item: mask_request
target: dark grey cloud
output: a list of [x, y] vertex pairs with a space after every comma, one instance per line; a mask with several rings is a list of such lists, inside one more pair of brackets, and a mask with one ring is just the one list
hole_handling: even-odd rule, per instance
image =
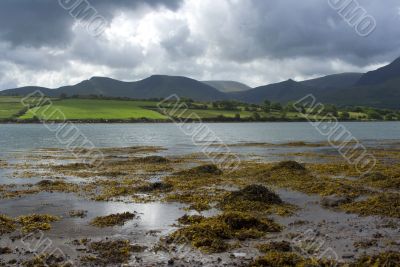
[[71, 33], [71, 16], [58, 6], [57, 1], [52, 1], [48, 0], [42, 1], [12, 0], [4, 0], [0, 2], [0, 40], [9, 42], [13, 45], [40, 46], [44, 44], [50, 46], [57, 44], [61, 44], [69, 40]]
[[[84, 0], [2, 0], [0, 3], [0, 40], [7, 41], [13, 45], [32, 46], [36, 47], [43, 46], [64, 46], [68, 44], [72, 37], [71, 27], [75, 22], [74, 18], [63, 7], [70, 7], [82, 2]], [[173, 9], [177, 9], [181, 0], [115, 0], [111, 1], [105, 0], [90, 0], [86, 2], [93, 6], [101, 16], [108, 20], [113, 18], [116, 12], [132, 10], [140, 6], [147, 5], [155, 7], [160, 6], [164, 6]], [[85, 20], [85, 17], [80, 18]], [[73, 10], [72, 7], [69, 11]]]
[[[352, 27], [339, 15], [337, 10], [332, 9], [327, 0], [308, 0], [304, 1], [292, 0], [269, 1], [261, 0], [251, 0], [244, 4], [231, 4], [231, 11], [224, 20], [220, 20], [217, 16], [213, 18], [204, 18], [204, 26], [208, 28], [213, 42], [222, 46], [221, 53], [225, 58], [246, 62], [262, 57], [268, 57], [278, 59], [296, 57], [337, 58], [343, 59], [361, 66], [373, 61], [393, 59], [395, 55], [399, 56], [400, 40], [400, 32], [398, 28], [400, 23], [399, 8], [400, 2], [393, 0], [388, 0], [384, 2], [371, 0], [359, 1], [360, 6], [376, 19], [377, 25], [376, 30], [367, 37], [360, 37]], [[344, 0], [348, 2], [353, 0]]]
[[[95, 39], [82, 27], [76, 26], [76, 20], [60, 6], [58, 0], [0, 0], [0, 90], [12, 85], [34, 84], [55, 87], [76, 82], [94, 75], [104, 75], [123, 80], [136, 80], [155, 73], [185, 75], [199, 79], [229, 79], [242, 81], [254, 86], [292, 78], [299, 79], [347, 71], [366, 71], [376, 65], [387, 63], [400, 56], [400, 2], [396, 0], [358, 0], [358, 2], [377, 22], [376, 30], [367, 37], [362, 37], [327, 3], [334, 0], [152, 0], [87, 0], [108, 22], [106, 32]], [[82, 0], [59, 0], [63, 3], [74, 3]]]

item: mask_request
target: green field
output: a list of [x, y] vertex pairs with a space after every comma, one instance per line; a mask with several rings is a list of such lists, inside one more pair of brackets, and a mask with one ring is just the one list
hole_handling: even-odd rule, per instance
[[30, 110], [24, 115], [19, 118], [22, 119], [31, 119], [35, 116], [41, 119], [48, 120], [59, 120], [58, 111], [62, 112], [68, 120], [91, 120], [106, 119], [124, 120], [145, 118], [152, 119], [166, 119], [165, 116], [155, 111], [144, 108], [146, 106], [156, 106], [156, 102], [142, 101], [133, 101], [111, 100], [83, 99], [68, 99], [64, 100], [53, 101], [52, 106], [43, 106], [38, 108], [34, 108]]
[[21, 104], [21, 98], [19, 97], [0, 97], [0, 119], [8, 119], [13, 117], [19, 112], [25, 107]]
[[[28, 111], [21, 102], [22, 97], [0, 97], [0, 121], [30, 120], [35, 119], [60, 121], [65, 119], [70, 120], [95, 121], [108, 120], [116, 120], [124, 121], [148, 119], [149, 120], [169, 120], [168, 116], [161, 114], [158, 110], [157, 101], [149, 101], [89, 98], [90, 99], [81, 98], [51, 99], [51, 104], [32, 108]], [[295, 120], [304, 119], [301, 114], [284, 109], [280, 110], [272, 110], [266, 114], [261, 106], [240, 103], [232, 109], [226, 109], [219, 107], [214, 107], [214, 103], [207, 103], [191, 102], [190, 109], [171, 112], [170, 106], [166, 106], [168, 115], [175, 117], [196, 119], [196, 115], [205, 120], [226, 121], [235, 118], [240, 114], [240, 119], [245, 120], [258, 121], [263, 120], [278, 121]], [[348, 111], [338, 111], [338, 117], [342, 116], [344, 112], [348, 113], [349, 119], [358, 120], [369, 120], [368, 113], [371, 108], [366, 108], [360, 112]], [[326, 119], [326, 115], [309, 115], [309, 119], [314, 120]], [[29, 99], [32, 106], [38, 105], [38, 99]], [[375, 112], [382, 112], [379, 110], [372, 110]], [[388, 111], [394, 113], [395, 111]]]
[[3, 96], [1, 98], [0, 96], [0, 101], [1, 105], [3, 103], [20, 103], [22, 98], [20, 97], [7, 97]]
[[6, 119], [14, 117], [19, 111], [23, 109], [23, 105], [21, 103], [17, 103], [1, 102], [0, 105], [0, 119]]

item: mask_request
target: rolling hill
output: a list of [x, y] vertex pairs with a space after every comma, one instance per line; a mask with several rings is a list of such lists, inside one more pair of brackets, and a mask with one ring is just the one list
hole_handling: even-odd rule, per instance
[[39, 89], [48, 96], [57, 97], [63, 94], [68, 96], [75, 95], [101, 95], [109, 97], [123, 97], [139, 99], [162, 98], [175, 94], [181, 97], [191, 98], [198, 101], [235, 100], [252, 103], [261, 103], [266, 99], [276, 102], [285, 103], [298, 100], [308, 94], [313, 94], [320, 102], [341, 105], [356, 105], [375, 106], [381, 108], [391, 108], [400, 109], [400, 57], [392, 63], [379, 69], [365, 74], [357, 73], [346, 73], [331, 75], [319, 78], [298, 82], [290, 79], [286, 81], [258, 87], [252, 89], [243, 84], [231, 81], [210, 81], [202, 82], [185, 77], [177, 76], [155, 75], [136, 82], [125, 82], [103, 77], [94, 77], [72, 86], [66, 86], [55, 89], [51, 89], [40, 87], [24, 87], [0, 91], [0, 95], [10, 96], [15, 95], [25, 95]]
[[308, 94], [313, 92], [314, 88], [302, 84], [292, 80], [288, 80], [283, 82], [262, 86], [243, 92], [238, 92], [230, 93], [230, 98], [235, 99], [246, 102], [253, 103], [261, 103], [267, 99], [271, 101], [285, 103], [293, 100], [298, 99]]
[[362, 106], [368, 106], [380, 108], [400, 109], [400, 78], [396, 79], [390, 80], [380, 84], [375, 85], [363, 86], [355, 86], [347, 88], [343, 88], [334, 92], [328, 93], [320, 97], [320, 101], [327, 103], [332, 103], [343, 106], [345, 105], [349, 105], [353, 106], [357, 105]]
[[314, 79], [304, 81], [300, 82], [302, 84], [306, 86], [320, 88], [332, 89], [333, 88], [343, 88], [352, 86], [356, 84], [363, 74], [361, 73], [341, 73], [343, 74], [338, 74], [330, 75]]
[[375, 71], [369, 72], [365, 74], [357, 73], [347, 73], [332, 75], [310, 80], [298, 82], [291, 80], [259, 87], [244, 92], [234, 93], [230, 93], [231, 98], [253, 103], [262, 103], [265, 99], [282, 103], [286, 103], [290, 101], [295, 101], [303, 97], [308, 94], [313, 94], [319, 102], [335, 104], [340, 106], [355, 105], [369, 106], [383, 108], [400, 109], [400, 57], [392, 63]]
[[196, 80], [184, 77], [176, 76], [154, 75], [150, 77], [136, 82], [125, 82], [103, 77], [95, 77], [72, 86], [66, 86], [55, 89], [51, 89], [39, 87], [25, 87], [1, 91], [0, 95], [26, 95], [39, 89], [45, 94], [49, 96], [56, 97], [64, 94], [68, 96], [77, 95], [101, 95], [111, 97], [125, 97], [138, 99], [163, 98], [176, 94], [181, 97], [192, 98], [201, 101], [221, 100], [226, 98], [225, 94], [210, 86]]
[[398, 58], [390, 64], [381, 68], [377, 69], [378, 70], [368, 72], [362, 76], [356, 84], [358, 86], [368, 86], [382, 84], [390, 80], [400, 78], [400, 58]]

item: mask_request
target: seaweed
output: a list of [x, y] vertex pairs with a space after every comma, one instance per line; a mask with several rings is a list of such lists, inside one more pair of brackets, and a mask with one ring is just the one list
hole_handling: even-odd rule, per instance
[[291, 252], [270, 251], [268, 253], [252, 262], [249, 266], [252, 267], [287, 267], [292, 266], [297, 267], [301, 267], [305, 266], [310, 267], [326, 267], [335, 266], [338, 264], [331, 260], [322, 260], [311, 258], [305, 258], [295, 253]]
[[208, 164], [199, 166], [186, 170], [182, 171], [177, 173], [177, 175], [205, 175], [203, 174], [212, 175], [220, 175], [223, 173], [216, 165], [212, 164]]
[[19, 198], [26, 195], [36, 194], [40, 192], [40, 190], [34, 189], [26, 189], [22, 190], [18, 190], [4, 191], [2, 193], [2, 198], [8, 199]]
[[391, 267], [400, 266], [400, 252], [388, 251], [390, 252], [384, 252], [377, 255], [365, 255], [356, 260], [355, 262], [350, 264], [350, 267], [365, 267], [363, 266]]
[[117, 265], [123, 264], [128, 262], [133, 252], [138, 251], [137, 246], [132, 246], [128, 240], [116, 240], [112, 241], [106, 241], [92, 242], [89, 246], [90, 252], [97, 256], [93, 257], [91, 256], [82, 258], [81, 261], [84, 263], [88, 262], [97, 266], [102, 266]]
[[355, 213], [359, 214], [363, 216], [368, 216], [373, 215], [391, 217], [396, 218], [400, 218], [400, 194], [396, 193], [380, 193], [371, 196], [365, 200], [352, 202], [352, 203], [341, 205], [340, 208], [348, 212]]
[[[173, 192], [164, 197], [166, 201], [177, 201], [177, 202], [189, 204], [189, 209], [195, 210], [199, 212], [211, 209], [211, 205], [214, 203], [218, 203], [226, 194], [225, 190], [221, 190], [214, 188], [204, 188], [200, 187], [194, 190], [186, 190], [180, 193]], [[173, 186], [176, 187], [176, 185]]]
[[200, 215], [190, 215], [185, 214], [185, 215], [178, 219], [179, 224], [184, 225], [192, 225], [198, 223], [199, 223], [205, 219], [206, 218]]
[[7, 233], [11, 233], [16, 230], [16, 221], [13, 219], [5, 215], [0, 214], [0, 235], [7, 234]]
[[111, 200], [116, 197], [131, 195], [133, 195], [137, 191], [135, 187], [122, 185], [118, 184], [119, 185], [113, 185], [107, 186], [104, 184], [102, 184], [102, 190], [101, 194], [97, 195], [95, 195], [93, 199], [97, 201], [106, 201]]
[[69, 212], [69, 216], [72, 217], [85, 218], [87, 215], [88, 211], [84, 210], [72, 210]]
[[284, 161], [280, 162], [274, 166], [273, 166], [271, 170], [275, 170], [284, 169], [292, 171], [306, 171], [306, 168], [301, 164], [295, 161]]
[[297, 254], [289, 252], [284, 252], [272, 251], [250, 263], [249, 267], [268, 267], [272, 266], [276, 267], [299, 266], [305, 266], [303, 265], [309, 266], [309, 261]]
[[389, 177], [380, 172], [370, 172], [362, 176], [362, 179], [369, 181], [375, 182], [376, 181], [386, 180]]
[[285, 215], [291, 215], [296, 208], [293, 205], [285, 204], [277, 194], [266, 187], [261, 185], [250, 185], [240, 190], [231, 192], [227, 194], [219, 204], [218, 206], [222, 209], [226, 211], [247, 211], [262, 212], [273, 213], [284, 216]]
[[78, 192], [79, 188], [79, 186], [75, 184], [67, 183], [63, 181], [55, 181], [47, 180], [43, 180], [39, 182], [38, 181], [37, 185], [41, 190], [51, 192]]
[[400, 188], [400, 178], [397, 172], [397, 176], [386, 175], [381, 172], [372, 172], [364, 175], [361, 179], [363, 183], [372, 187], [384, 189], [396, 189]]
[[376, 239], [373, 239], [369, 240], [364, 240], [358, 241], [353, 244], [355, 248], [357, 248], [366, 249], [377, 245], [378, 243]]
[[120, 226], [124, 225], [127, 221], [134, 219], [136, 217], [136, 213], [124, 212], [126, 213], [113, 214], [106, 216], [97, 217], [93, 219], [90, 223], [92, 226], [100, 227], [100, 228], [116, 226], [118, 225]]
[[224, 200], [224, 202], [228, 202], [242, 200], [262, 202], [268, 204], [282, 204], [283, 202], [279, 196], [275, 193], [269, 189], [264, 186], [260, 185], [250, 185], [238, 191], [235, 191], [229, 194]]
[[292, 250], [292, 248], [289, 242], [285, 241], [278, 241], [276, 242], [272, 242], [265, 244], [261, 244], [257, 246], [260, 252], [265, 253], [267, 253], [271, 251], [286, 252], [291, 252]]
[[137, 191], [142, 192], [152, 192], [156, 191], [161, 192], [166, 192], [171, 191], [173, 187], [171, 184], [159, 182], [154, 182], [156, 183], [151, 183], [137, 188]]
[[18, 217], [17, 222], [22, 225], [22, 232], [25, 233], [30, 233], [35, 231], [38, 230], [46, 231], [51, 229], [51, 222], [55, 222], [60, 220], [61, 218], [56, 216], [45, 214], [34, 214], [30, 215], [27, 215]]
[[41, 254], [39, 255], [34, 255], [33, 259], [22, 262], [22, 266], [29, 267], [70, 267], [75, 266], [70, 262], [66, 262], [66, 259], [62, 256], [57, 257], [56, 255]]
[[270, 232], [279, 232], [282, 227], [271, 220], [267, 219], [262, 220], [252, 216], [250, 214], [238, 212], [226, 212], [215, 217], [201, 219], [197, 222], [178, 230], [169, 236], [169, 240], [185, 240], [191, 243], [192, 246], [206, 253], [215, 253], [227, 251], [231, 246], [226, 241], [234, 238], [241, 240], [259, 238]]
[[148, 157], [144, 157], [131, 159], [129, 160], [131, 161], [139, 163], [156, 164], [165, 164], [170, 162], [171, 161], [166, 158], [161, 156], [146, 156]]

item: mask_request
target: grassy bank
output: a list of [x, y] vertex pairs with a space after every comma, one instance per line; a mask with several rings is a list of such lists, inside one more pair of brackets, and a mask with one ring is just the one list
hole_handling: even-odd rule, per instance
[[0, 120], [3, 119], [9, 119], [15, 117], [23, 108], [23, 106], [20, 101], [22, 99], [18, 97], [0, 97]]
[[166, 119], [165, 116], [155, 111], [145, 108], [147, 106], [156, 106], [155, 102], [128, 101], [108, 100], [79, 99], [68, 99], [64, 100], [54, 101], [52, 106], [47, 106], [37, 107], [29, 110], [19, 118], [25, 120], [31, 119], [35, 116], [42, 120], [56, 120], [60, 119], [57, 111], [61, 111], [65, 116], [66, 119], [71, 120], [93, 120], [106, 119], [124, 120], [144, 118], [155, 120]]

